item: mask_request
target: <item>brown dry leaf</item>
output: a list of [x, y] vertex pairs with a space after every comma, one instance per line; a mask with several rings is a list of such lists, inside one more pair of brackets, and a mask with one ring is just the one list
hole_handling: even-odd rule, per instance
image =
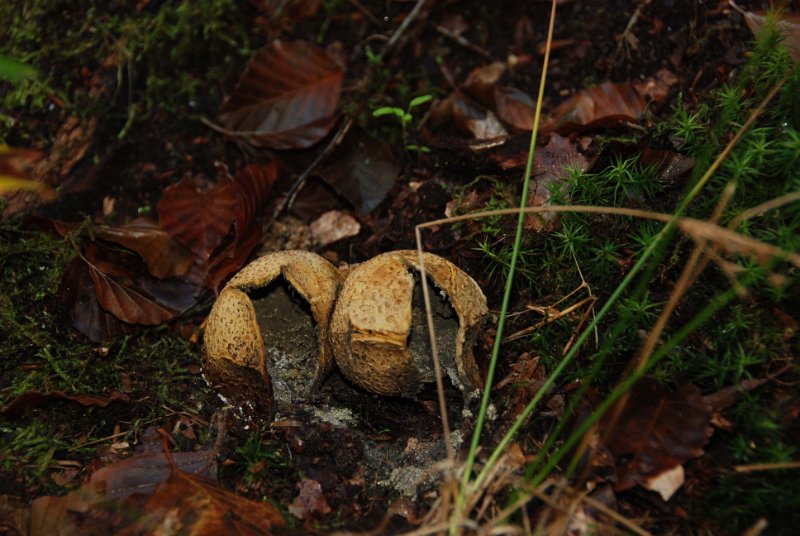
[[394, 185], [400, 169], [392, 153], [390, 145], [374, 139], [359, 129], [353, 129], [327, 163], [314, 173], [320, 177], [354, 207], [358, 213], [365, 214], [370, 212], [381, 203]]
[[266, 165], [258, 165], [254, 164], [237, 171], [231, 179], [238, 196], [239, 204], [236, 214], [236, 230], [237, 238], [241, 239], [247, 232], [266, 201], [278, 176], [278, 162], [274, 160]]
[[[552, 134], [547, 145], [536, 149], [535, 155], [533, 176], [528, 198], [528, 206], [544, 206], [550, 204], [552, 190], [565, 182], [571, 169], [583, 171], [589, 167], [589, 162], [582, 154], [578, 152], [570, 140], [557, 134]], [[536, 231], [541, 231], [553, 225], [557, 218], [557, 214], [553, 212], [531, 213], [526, 219], [526, 228]]]
[[[163, 453], [156, 459], [154, 453], [145, 454], [106, 467], [94, 473], [90, 482], [63, 497], [39, 497], [31, 506], [28, 534], [32, 536], [60, 535], [109, 534], [137, 535], [142, 534], [174, 534], [212, 535], [223, 534], [270, 535], [273, 527], [282, 527], [285, 523], [280, 513], [270, 504], [252, 501], [222, 487], [213, 480], [181, 470], [180, 466], [189, 466], [182, 458], [193, 457], [192, 470], [196, 471], [207, 465], [208, 453], [186, 453], [174, 454], [176, 466], [171, 466]], [[134, 459], [141, 463], [135, 466], [131, 464]]]
[[[109, 501], [102, 495], [89, 486], [83, 486], [63, 496], [47, 496], [39, 497], [31, 503], [27, 536], [74, 536], [108, 534], [117, 534], [124, 524], [123, 516], [108, 506]], [[98, 516], [103, 515], [104, 519], [101, 527], [92, 521], [91, 515]]]
[[325, 515], [332, 511], [326, 500], [320, 483], [314, 479], [304, 478], [297, 486], [300, 490], [299, 494], [289, 507], [289, 512], [296, 517], [307, 521], [313, 519], [314, 516]]
[[228, 134], [242, 138], [254, 145], [280, 149], [295, 149], [309, 147], [327, 135], [336, 120], [335, 112], [339, 101], [343, 75], [341, 67], [323, 50], [308, 41], [296, 41], [286, 42], [276, 41], [257, 51], [233, 92], [223, 104], [219, 113], [219, 120], [226, 129]]
[[82, 254], [71, 261], [62, 276], [60, 296], [66, 307], [74, 327], [95, 342], [103, 341], [118, 335], [135, 331], [134, 324], [147, 325], [156, 325], [172, 319], [195, 304], [199, 293], [198, 286], [179, 278], [156, 279], [147, 272], [147, 268], [141, 258], [127, 249], [111, 246], [101, 241], [92, 242], [85, 239]]
[[158, 485], [168, 480], [174, 469], [192, 473], [199, 473], [202, 469], [207, 476], [214, 477], [216, 472], [213, 468], [215, 464], [209, 464], [209, 457], [214, 455], [208, 451], [204, 451], [171, 453], [173, 467], [164, 452], [146, 452], [101, 468], [93, 473], [90, 478], [90, 482], [96, 490], [101, 490], [105, 496], [111, 499], [119, 499], [127, 497], [133, 494], [148, 494], [153, 492]]
[[157, 206], [159, 217], [159, 225], [177, 240], [190, 248], [200, 259], [207, 261], [229, 233], [237, 212], [238, 205], [237, 192], [230, 181], [223, 181], [208, 189], [203, 189], [195, 178], [187, 178], [166, 188]]
[[335, 210], [324, 213], [316, 220], [310, 224], [312, 239], [318, 247], [323, 247], [342, 239], [357, 235], [360, 231], [360, 224], [352, 215], [345, 211], [339, 211]]
[[89, 273], [94, 284], [97, 299], [102, 308], [110, 313], [123, 322], [131, 324], [156, 325], [163, 323], [177, 316], [179, 312], [163, 306], [157, 303], [138, 288], [121, 283], [89, 261], [85, 261], [89, 269]]
[[606, 82], [596, 87], [581, 91], [573, 97], [560, 104], [555, 110], [553, 118], [543, 127], [544, 131], [557, 131], [562, 134], [593, 128], [614, 127], [626, 122], [634, 122], [638, 120], [645, 108], [646, 104], [644, 99], [636, 90], [632, 84]]
[[671, 496], [664, 491], [676, 491], [674, 486], [683, 470], [675, 469], [692, 458], [701, 456], [705, 445], [713, 432], [710, 423], [711, 409], [698, 388], [692, 385], [681, 385], [675, 394], [670, 393], [653, 380], [645, 378], [636, 385], [614, 428], [609, 430], [611, 416], [601, 421], [600, 431], [607, 440], [607, 446], [616, 458], [618, 479], [615, 489], [622, 491], [637, 485], [660, 492], [666, 501]]
[[461, 84], [461, 89], [470, 97], [487, 107], [494, 108], [495, 93], [495, 89], [506, 69], [505, 63], [497, 62], [493, 63], [475, 68], [469, 74], [463, 84]]
[[[786, 14], [782, 14], [778, 22], [778, 27], [784, 38], [784, 43], [792, 57], [795, 61], [800, 62], [800, 14]], [[767, 16], [760, 12], [747, 11], [738, 6], [734, 1], [730, 0], [729, 3], [737, 11], [742, 14], [748, 27], [756, 36], [767, 25]]]
[[649, 98], [652, 102], [657, 103], [665, 101], [668, 97], [670, 88], [678, 83], [678, 78], [669, 69], [663, 68], [657, 71], [655, 75], [642, 81], [634, 81], [633, 85], [642, 96]]
[[11, 536], [21, 536], [28, 533], [30, 513], [27, 502], [21, 498], [8, 495], [0, 495], [0, 529], [4, 535]]
[[224, 280], [231, 274], [239, 270], [245, 263], [254, 249], [261, 243], [262, 229], [258, 226], [251, 226], [247, 233], [236, 241], [232, 241], [208, 262], [196, 263], [185, 276], [187, 280], [205, 287], [217, 294]]
[[164, 278], [184, 275], [193, 262], [192, 252], [170, 237], [168, 233], [152, 219], [141, 217], [119, 227], [101, 226], [95, 227], [95, 237], [119, 244], [139, 254], [147, 265], [149, 273], [158, 278]]
[[112, 339], [120, 335], [133, 333], [137, 329], [133, 325], [122, 322], [102, 308], [97, 300], [96, 289], [87, 264], [83, 259], [76, 257], [66, 267], [63, 274], [59, 291], [59, 298], [65, 305], [73, 327], [94, 342], [100, 342]]
[[535, 112], [535, 103], [528, 94], [512, 87], [499, 87], [495, 89], [495, 110], [498, 118], [505, 124], [514, 130], [520, 132], [529, 132], [533, 129]]
[[444, 100], [441, 105], [443, 115], [450, 115], [459, 129], [468, 133], [478, 140], [494, 139], [509, 136], [507, 132], [494, 113], [484, 108], [478, 103], [461, 94], [453, 93]]
[[109, 396], [69, 394], [62, 391], [54, 391], [47, 393], [43, 393], [36, 391], [29, 391], [16, 397], [10, 402], [0, 411], [0, 415], [7, 417], [16, 417], [28, 410], [40, 407], [51, 401], [58, 400], [72, 401], [87, 407], [90, 406], [105, 407], [114, 402], [128, 402], [128, 396], [118, 391], [112, 391]]
[[252, 501], [224, 488], [210, 479], [175, 470], [166, 482], [160, 485], [144, 506], [144, 515], [129, 529], [128, 534], [140, 534], [142, 530], [152, 534], [164, 534], [173, 533], [176, 527], [180, 527], [182, 533], [198, 536], [213, 536], [227, 534], [262, 536], [270, 536], [273, 527], [282, 527], [286, 524], [279, 511], [269, 503]]
[[656, 168], [660, 177], [667, 183], [673, 182], [682, 177], [686, 176], [695, 166], [695, 159], [673, 151], [655, 149], [648, 147], [642, 147], [640, 161], [643, 166]]

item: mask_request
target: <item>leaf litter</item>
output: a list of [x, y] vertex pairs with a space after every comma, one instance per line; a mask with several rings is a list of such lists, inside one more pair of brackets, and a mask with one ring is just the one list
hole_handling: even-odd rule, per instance
[[[156, 209], [159, 220], [137, 218], [116, 226], [98, 222], [89, 231], [76, 225], [66, 230], [78, 254], [65, 269], [60, 292], [75, 327], [96, 342], [169, 321], [209, 299], [264, 241], [259, 219], [291, 177], [278, 163], [277, 151], [318, 150], [339, 118], [345, 70], [331, 54], [309, 41], [273, 41], [255, 54], [238, 84], [219, 110], [220, 130], [233, 139], [264, 149], [269, 165], [258, 164], [248, 157], [233, 176], [220, 164], [216, 183], [198, 172], [165, 188]], [[354, 468], [359, 455], [391, 460], [392, 470], [382, 475], [389, 488], [416, 495], [422, 475], [443, 450], [430, 421], [411, 434], [405, 429], [432, 401], [423, 399], [416, 408], [399, 401], [373, 401], [351, 393], [341, 378], [335, 376], [325, 388], [329, 406], [287, 417], [286, 423], [298, 422], [309, 429], [297, 430], [290, 424], [284, 438], [292, 446], [305, 473], [292, 488], [291, 514], [309, 525], [344, 507], [348, 515], [357, 516], [358, 495], [374, 492], [365, 485], [364, 474]], [[143, 452], [94, 472], [89, 483], [107, 487], [103, 494], [87, 484], [64, 498], [41, 498], [31, 525], [47, 532], [58, 521], [74, 526], [72, 511], [82, 512], [85, 527], [136, 530], [158, 526], [168, 518], [199, 532], [239, 530], [245, 533], [267, 533], [284, 522], [276, 510], [225, 490], [212, 481], [186, 473], [186, 465], [206, 462], [209, 450], [171, 454]], [[408, 154], [398, 159], [389, 145], [361, 132], [349, 134], [334, 153], [308, 168], [337, 193], [317, 189], [338, 201], [300, 219], [316, 247], [332, 258], [354, 259], [389, 243], [390, 234], [372, 233], [383, 224], [437, 218], [454, 197], [438, 204], [430, 199], [428, 160], [409, 163]], [[639, 486], [656, 491], [667, 501], [681, 485], [684, 463], [701, 455], [710, 434], [713, 409], [694, 386], [681, 385], [674, 395], [649, 383], [635, 390], [607, 442], [619, 492]], [[532, 129], [533, 103], [515, 73], [515, 62], [531, 62], [522, 55], [507, 63], [493, 62], [472, 69], [465, 82], [437, 104], [431, 123], [420, 126], [419, 139], [441, 147], [452, 143], [448, 130], [486, 144], [453, 145], [455, 154], [471, 163], [478, 154], [492, 173], [518, 173], [526, 154], [516, 134]], [[649, 103], [663, 103], [679, 81], [665, 68], [650, 77], [628, 83], [605, 83], [579, 91], [556, 108], [543, 130], [551, 132], [547, 145], [536, 149], [535, 183], [528, 205], [547, 206], [551, 192], [562, 186], [569, 170], [589, 170], [595, 161], [585, 142], [595, 132], [641, 122]], [[538, 358], [511, 362], [512, 371], [502, 389], [524, 381], [512, 405], [519, 410], [545, 375]], [[644, 147], [643, 164], [657, 166], [664, 181], [683, 179], [695, 162], [671, 150]], [[55, 398], [101, 407], [117, 399], [54, 393], [32, 392], [6, 406], [13, 415]], [[260, 10], [285, 22], [316, 17], [320, 2], [257, 2]], [[462, 18], [444, 25], [469, 52], [484, 51], [472, 24]], [[394, 191], [420, 202], [419, 213], [392, 214], [400, 204], [390, 203], [388, 218], [381, 205]], [[555, 213], [542, 212], [527, 219], [528, 230], [543, 233], [556, 228]], [[488, 198], [469, 189], [461, 201], [459, 211], [480, 209]], [[65, 162], [64, 176], [83, 158], [93, 129]], [[367, 426], [373, 420], [401, 419], [363, 434], [345, 428]], [[121, 507], [143, 514], [132, 526], [118, 515]], [[435, 229], [438, 243], [453, 248], [450, 231]], [[743, 13], [754, 32], [764, 21], [752, 12]], [[534, 37], [523, 31], [519, 21], [515, 47]], [[551, 417], [564, 410], [560, 392], [550, 410]], [[328, 418], [342, 408], [349, 410], [347, 421]], [[468, 401], [461, 414], [465, 430], [470, 426]], [[516, 471], [526, 458], [515, 443]], [[132, 484], [109, 484], [110, 479], [132, 477]], [[466, 264], [475, 261], [468, 251], [457, 253]], [[130, 498], [139, 485], [148, 497]], [[367, 235], [366, 244], [348, 238]], [[403, 457], [396, 452], [398, 443], [405, 445]], [[192, 513], [203, 510], [207, 515], [192, 519]], [[562, 40], [567, 51], [576, 40]], [[304, 201], [301, 189], [296, 207]], [[428, 453], [411, 460], [422, 449]]]

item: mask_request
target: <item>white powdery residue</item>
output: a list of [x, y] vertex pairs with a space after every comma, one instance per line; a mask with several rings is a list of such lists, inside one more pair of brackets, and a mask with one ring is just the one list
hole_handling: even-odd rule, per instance
[[312, 410], [313, 415], [322, 422], [330, 424], [336, 427], [348, 427], [355, 424], [356, 420], [349, 408], [323, 408], [313, 407]]

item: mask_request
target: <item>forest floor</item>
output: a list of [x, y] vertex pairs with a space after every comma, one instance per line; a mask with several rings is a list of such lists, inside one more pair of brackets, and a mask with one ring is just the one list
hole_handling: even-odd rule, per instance
[[[85, 534], [174, 532], [295, 534], [364, 531], [375, 533], [517, 533], [794, 534], [800, 519], [800, 381], [798, 324], [800, 307], [800, 69], [798, 2], [559, 0], [549, 51], [550, 2], [275, 0], [138, 1], [131, 7], [100, 1], [9, 0], [0, 9], [0, 512], [2, 534]], [[202, 374], [203, 337], [212, 305], [227, 281], [252, 259], [291, 248], [314, 251], [345, 273], [383, 252], [417, 248], [415, 228], [431, 221], [421, 232], [423, 250], [445, 257], [474, 279], [487, 298], [489, 313], [479, 327], [471, 349], [482, 379], [492, 382], [487, 400], [447, 379], [441, 394], [432, 380], [402, 388], [406, 396], [378, 396], [351, 382], [336, 367], [302, 395], [275, 385], [276, 397], [225, 404]], [[438, 222], [447, 218], [520, 206], [545, 56], [549, 58], [527, 203], [540, 212]], [[308, 327], [313, 342], [289, 339], [280, 344], [317, 349], [307, 303], [289, 290], [281, 327], [261, 328], [273, 340], [283, 331]], [[419, 276], [412, 296], [415, 333], [426, 335]], [[597, 212], [541, 210], [554, 205], [595, 205]], [[443, 435], [440, 395], [446, 403], [450, 434]], [[35, 181], [17, 192], [7, 186], [18, 179]], [[455, 301], [434, 301], [444, 317]]]

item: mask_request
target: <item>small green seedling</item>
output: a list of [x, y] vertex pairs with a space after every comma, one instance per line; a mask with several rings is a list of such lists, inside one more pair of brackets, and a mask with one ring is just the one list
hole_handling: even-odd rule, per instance
[[378, 117], [386, 115], [394, 115], [401, 124], [403, 141], [405, 146], [408, 151], [416, 151], [426, 153], [430, 153], [430, 148], [407, 143], [407, 137], [408, 125], [412, 122], [413, 118], [411, 111], [415, 108], [433, 100], [433, 96], [428, 94], [413, 98], [405, 110], [398, 107], [381, 107], [373, 111], [373, 117]]

